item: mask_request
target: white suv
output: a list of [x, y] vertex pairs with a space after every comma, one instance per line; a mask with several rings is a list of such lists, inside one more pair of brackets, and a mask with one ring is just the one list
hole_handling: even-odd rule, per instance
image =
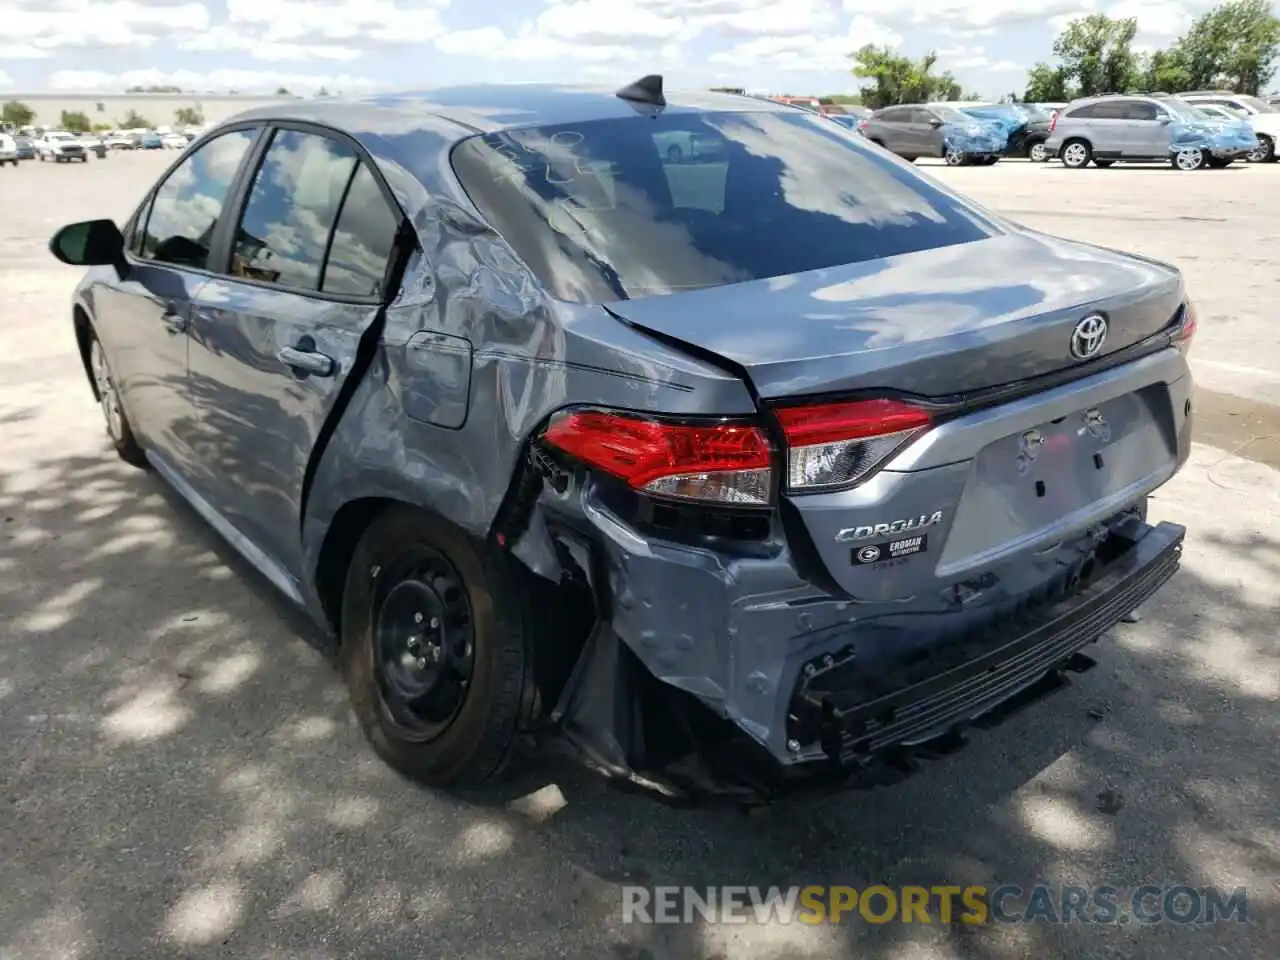
[[1233, 112], [1249, 123], [1259, 141], [1259, 149], [1249, 158], [1256, 162], [1273, 162], [1277, 159], [1276, 145], [1280, 138], [1280, 107], [1250, 95], [1224, 91], [1198, 91], [1179, 94], [1180, 98], [1197, 105], [1206, 104], [1222, 107]]
[[13, 137], [5, 133], [0, 133], [0, 167], [6, 163], [17, 166], [19, 162], [17, 144]]
[[88, 162], [88, 154], [82, 142], [74, 135], [65, 131], [48, 131], [34, 143], [37, 156], [41, 161], [50, 160], [57, 162], [69, 162], [73, 160]]

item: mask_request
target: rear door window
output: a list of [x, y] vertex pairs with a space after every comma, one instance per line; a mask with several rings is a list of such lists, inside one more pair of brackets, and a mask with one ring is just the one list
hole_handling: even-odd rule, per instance
[[317, 134], [285, 129], [276, 132], [258, 170], [233, 239], [230, 275], [307, 291], [318, 291], [328, 242], [340, 206], [358, 160], [354, 150], [346, 144]]
[[[785, 275], [975, 241], [1001, 230], [970, 205], [885, 155], [853, 133], [817, 115], [772, 110], [757, 112], [680, 113], [501, 131], [463, 140], [451, 154], [455, 171], [471, 199], [554, 297], [579, 302], [608, 302]], [[675, 161], [671, 147], [706, 158], [705, 162]]]
[[1098, 115], [1098, 104], [1087, 104], [1076, 108], [1066, 113], [1065, 117], [1069, 119], [1095, 119]]

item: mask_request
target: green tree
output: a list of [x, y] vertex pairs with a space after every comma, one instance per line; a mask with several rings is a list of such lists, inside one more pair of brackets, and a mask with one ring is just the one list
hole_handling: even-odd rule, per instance
[[1188, 83], [1193, 89], [1224, 85], [1238, 92], [1256, 94], [1275, 76], [1277, 55], [1280, 50], [1280, 23], [1267, 0], [1229, 0], [1197, 19], [1176, 47], [1186, 70]]
[[919, 102], [940, 99], [959, 99], [961, 86], [949, 72], [935, 75], [932, 71], [937, 61], [937, 53], [931, 50], [918, 62], [899, 54], [890, 47], [867, 44], [853, 54], [855, 65], [852, 72], [856, 78], [873, 81], [873, 85], [863, 85], [860, 90], [861, 104], [876, 109], [895, 104]]
[[1064, 66], [1053, 66], [1042, 62], [1034, 65], [1029, 71], [1027, 86], [1022, 97], [1026, 101], [1035, 103], [1054, 102], [1065, 102], [1074, 98], [1075, 93], [1071, 86], [1071, 80]]
[[291, 96], [290, 90], [283, 86], [279, 86], [275, 92], [279, 96]]
[[203, 114], [200, 109], [196, 107], [183, 107], [175, 110], [175, 120], [179, 125], [196, 126], [201, 126], [204, 122]]
[[136, 129], [143, 128], [150, 129], [152, 125], [149, 120], [141, 115], [135, 110], [130, 110], [126, 116], [120, 123], [120, 129]]
[[91, 123], [86, 114], [80, 111], [69, 111], [63, 110], [61, 114], [60, 122], [62, 129], [72, 133], [79, 134], [87, 133], [91, 128]]
[[1180, 50], [1176, 48], [1169, 50], [1160, 50], [1140, 55], [1137, 60], [1134, 77], [1133, 88], [1141, 91], [1177, 93], [1195, 88], [1192, 82]]
[[5, 103], [0, 114], [0, 120], [21, 127], [30, 125], [35, 117], [35, 111], [27, 105], [18, 101], [10, 101]]
[[319, 97], [327, 97], [331, 95], [328, 90], [326, 86], [321, 86], [314, 96]]
[[1079, 95], [1088, 96], [1111, 92], [1122, 92], [1131, 88], [1136, 68], [1136, 58], [1131, 48], [1138, 24], [1135, 18], [1113, 19], [1103, 14], [1093, 14], [1071, 21], [1054, 43], [1054, 53], [1062, 62], [1062, 68], [1078, 88]]

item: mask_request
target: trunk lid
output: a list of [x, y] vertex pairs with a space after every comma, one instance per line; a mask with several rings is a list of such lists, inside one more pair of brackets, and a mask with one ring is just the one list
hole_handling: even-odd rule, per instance
[[608, 304], [612, 313], [634, 326], [728, 361], [742, 370], [764, 400], [860, 390], [893, 389], [933, 397], [976, 391], [1079, 366], [1083, 376], [1093, 365], [1072, 355], [1072, 333], [1083, 318], [1095, 311], [1105, 314], [1109, 329], [1094, 361], [1152, 335], [1171, 322], [1184, 294], [1179, 274], [1170, 266], [1101, 248], [1020, 230], [992, 238], [878, 260], [671, 295]]

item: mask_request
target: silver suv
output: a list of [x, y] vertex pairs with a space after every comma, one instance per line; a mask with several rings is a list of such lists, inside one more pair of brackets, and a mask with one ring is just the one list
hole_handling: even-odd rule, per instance
[[1255, 138], [1213, 123], [1181, 100], [1172, 97], [1132, 95], [1105, 95], [1073, 101], [1054, 118], [1045, 146], [1051, 156], [1057, 156], [1068, 168], [1083, 168], [1092, 163], [1099, 167], [1108, 167], [1117, 161], [1142, 162], [1171, 162], [1177, 169], [1194, 170], [1207, 166], [1223, 168], [1236, 159], [1247, 157], [1259, 147]]

